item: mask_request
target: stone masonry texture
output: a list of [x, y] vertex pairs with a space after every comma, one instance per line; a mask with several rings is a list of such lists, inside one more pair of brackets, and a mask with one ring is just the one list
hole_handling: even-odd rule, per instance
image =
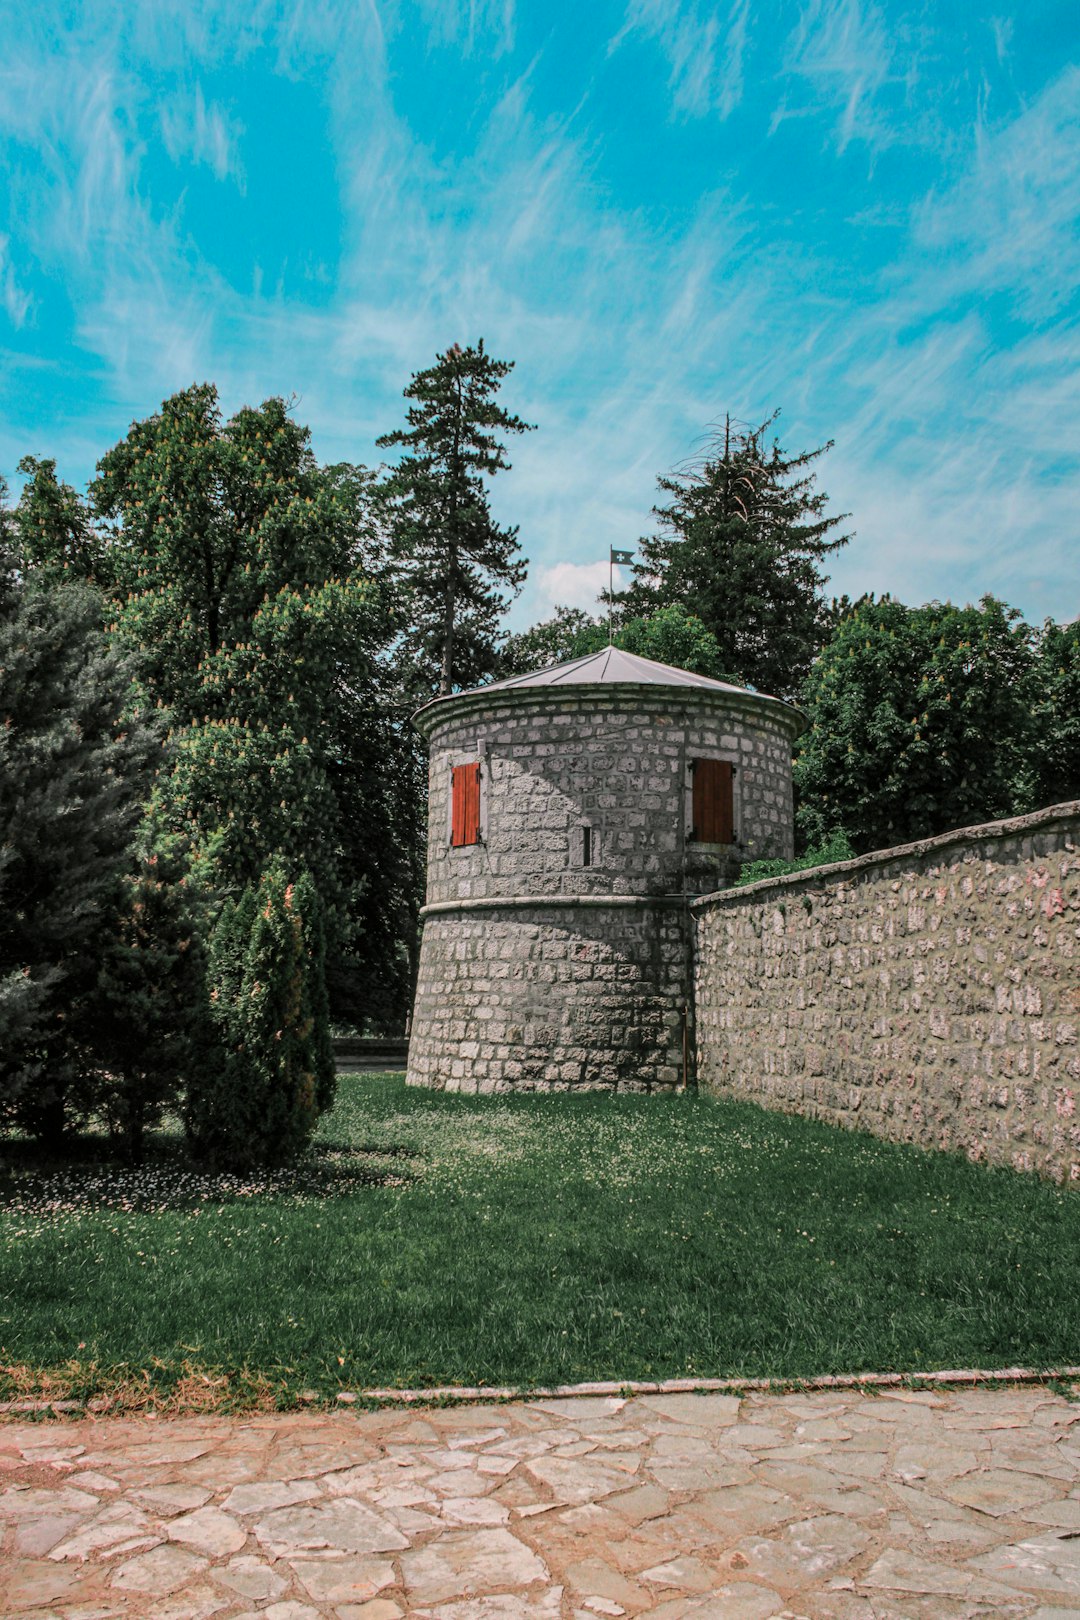
[[1073, 803], [708, 897], [694, 903], [698, 1083], [709, 1089], [822, 1120], [1071, 1181], [1080, 1178], [1080, 805]]
[[1053, 1620], [1080, 1613], [1080, 1406], [1046, 1388], [805, 1392], [780, 1396], [674, 1393], [624, 1397], [534, 1398], [520, 1403], [315, 1414], [29, 1423], [0, 1426], [0, 1613], [10, 1620], [556, 1620], [648, 1615], [651, 1620]]
[[[471, 693], [449, 700], [425, 720], [431, 740], [427, 900], [410, 1045], [408, 1083], [458, 1090], [598, 1088], [645, 1090], [676, 1087], [692, 1079], [691, 944], [688, 899], [728, 883], [744, 859], [791, 855], [793, 835], [791, 745], [799, 716], [775, 700], [697, 689], [629, 684]], [[735, 765], [735, 846], [699, 846], [688, 837], [694, 758], [725, 757]], [[450, 791], [453, 766], [480, 762], [482, 843], [455, 849], [450, 845]]]

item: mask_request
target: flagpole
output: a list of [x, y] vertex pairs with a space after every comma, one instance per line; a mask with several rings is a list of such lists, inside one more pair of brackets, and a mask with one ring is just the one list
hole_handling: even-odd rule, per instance
[[613, 549], [609, 544], [609, 596], [608, 609], [609, 631], [609, 648], [613, 643], [613, 624], [612, 620], [613, 602], [613, 577], [614, 555]]

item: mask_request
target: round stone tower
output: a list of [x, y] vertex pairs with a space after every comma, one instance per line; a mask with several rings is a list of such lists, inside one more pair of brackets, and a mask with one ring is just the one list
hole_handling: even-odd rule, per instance
[[693, 1080], [692, 939], [688, 899], [730, 884], [743, 861], [793, 855], [792, 742], [804, 725], [798, 711], [777, 699], [608, 648], [598, 654], [432, 701], [415, 718], [431, 749], [427, 896], [409, 1052], [408, 1083], [462, 1091], [592, 1088], [638, 1090], [679, 1087]]

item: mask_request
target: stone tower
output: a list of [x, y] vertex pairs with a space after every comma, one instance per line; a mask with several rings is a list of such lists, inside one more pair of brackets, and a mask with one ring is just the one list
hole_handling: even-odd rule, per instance
[[408, 1083], [457, 1090], [608, 1088], [639, 1090], [680, 1087], [693, 1079], [692, 940], [688, 899], [728, 885], [744, 860], [792, 856], [791, 746], [803, 723], [798, 712], [779, 700], [609, 648], [595, 655], [432, 701], [415, 718], [431, 749], [427, 895], [409, 1054]]

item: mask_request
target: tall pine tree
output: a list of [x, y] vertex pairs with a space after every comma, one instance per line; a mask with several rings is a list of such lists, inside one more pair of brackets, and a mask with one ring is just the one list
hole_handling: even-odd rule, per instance
[[639, 542], [642, 560], [634, 566], [635, 579], [622, 604], [625, 617], [645, 616], [676, 602], [713, 634], [719, 647], [719, 664], [729, 677], [781, 698], [795, 696], [829, 630], [821, 562], [851, 537], [832, 533], [844, 519], [826, 515], [827, 494], [816, 489], [813, 465], [832, 445], [832, 440], [815, 450], [789, 456], [769, 435], [779, 413], [753, 428], [728, 420], [698, 464], [657, 481], [669, 503], [653, 508], [660, 532]]
[[480, 339], [476, 347], [451, 346], [431, 367], [414, 375], [406, 390], [408, 426], [379, 438], [380, 447], [401, 446], [405, 452], [383, 485], [395, 557], [399, 560], [412, 595], [411, 624], [405, 635], [407, 665], [420, 673], [420, 681], [444, 694], [482, 679], [496, 667], [498, 619], [522, 584], [527, 566], [519, 552], [517, 527], [502, 528], [491, 519], [485, 480], [510, 467], [499, 435], [529, 431], [529, 425], [497, 404], [494, 395], [513, 364], [491, 358]]

